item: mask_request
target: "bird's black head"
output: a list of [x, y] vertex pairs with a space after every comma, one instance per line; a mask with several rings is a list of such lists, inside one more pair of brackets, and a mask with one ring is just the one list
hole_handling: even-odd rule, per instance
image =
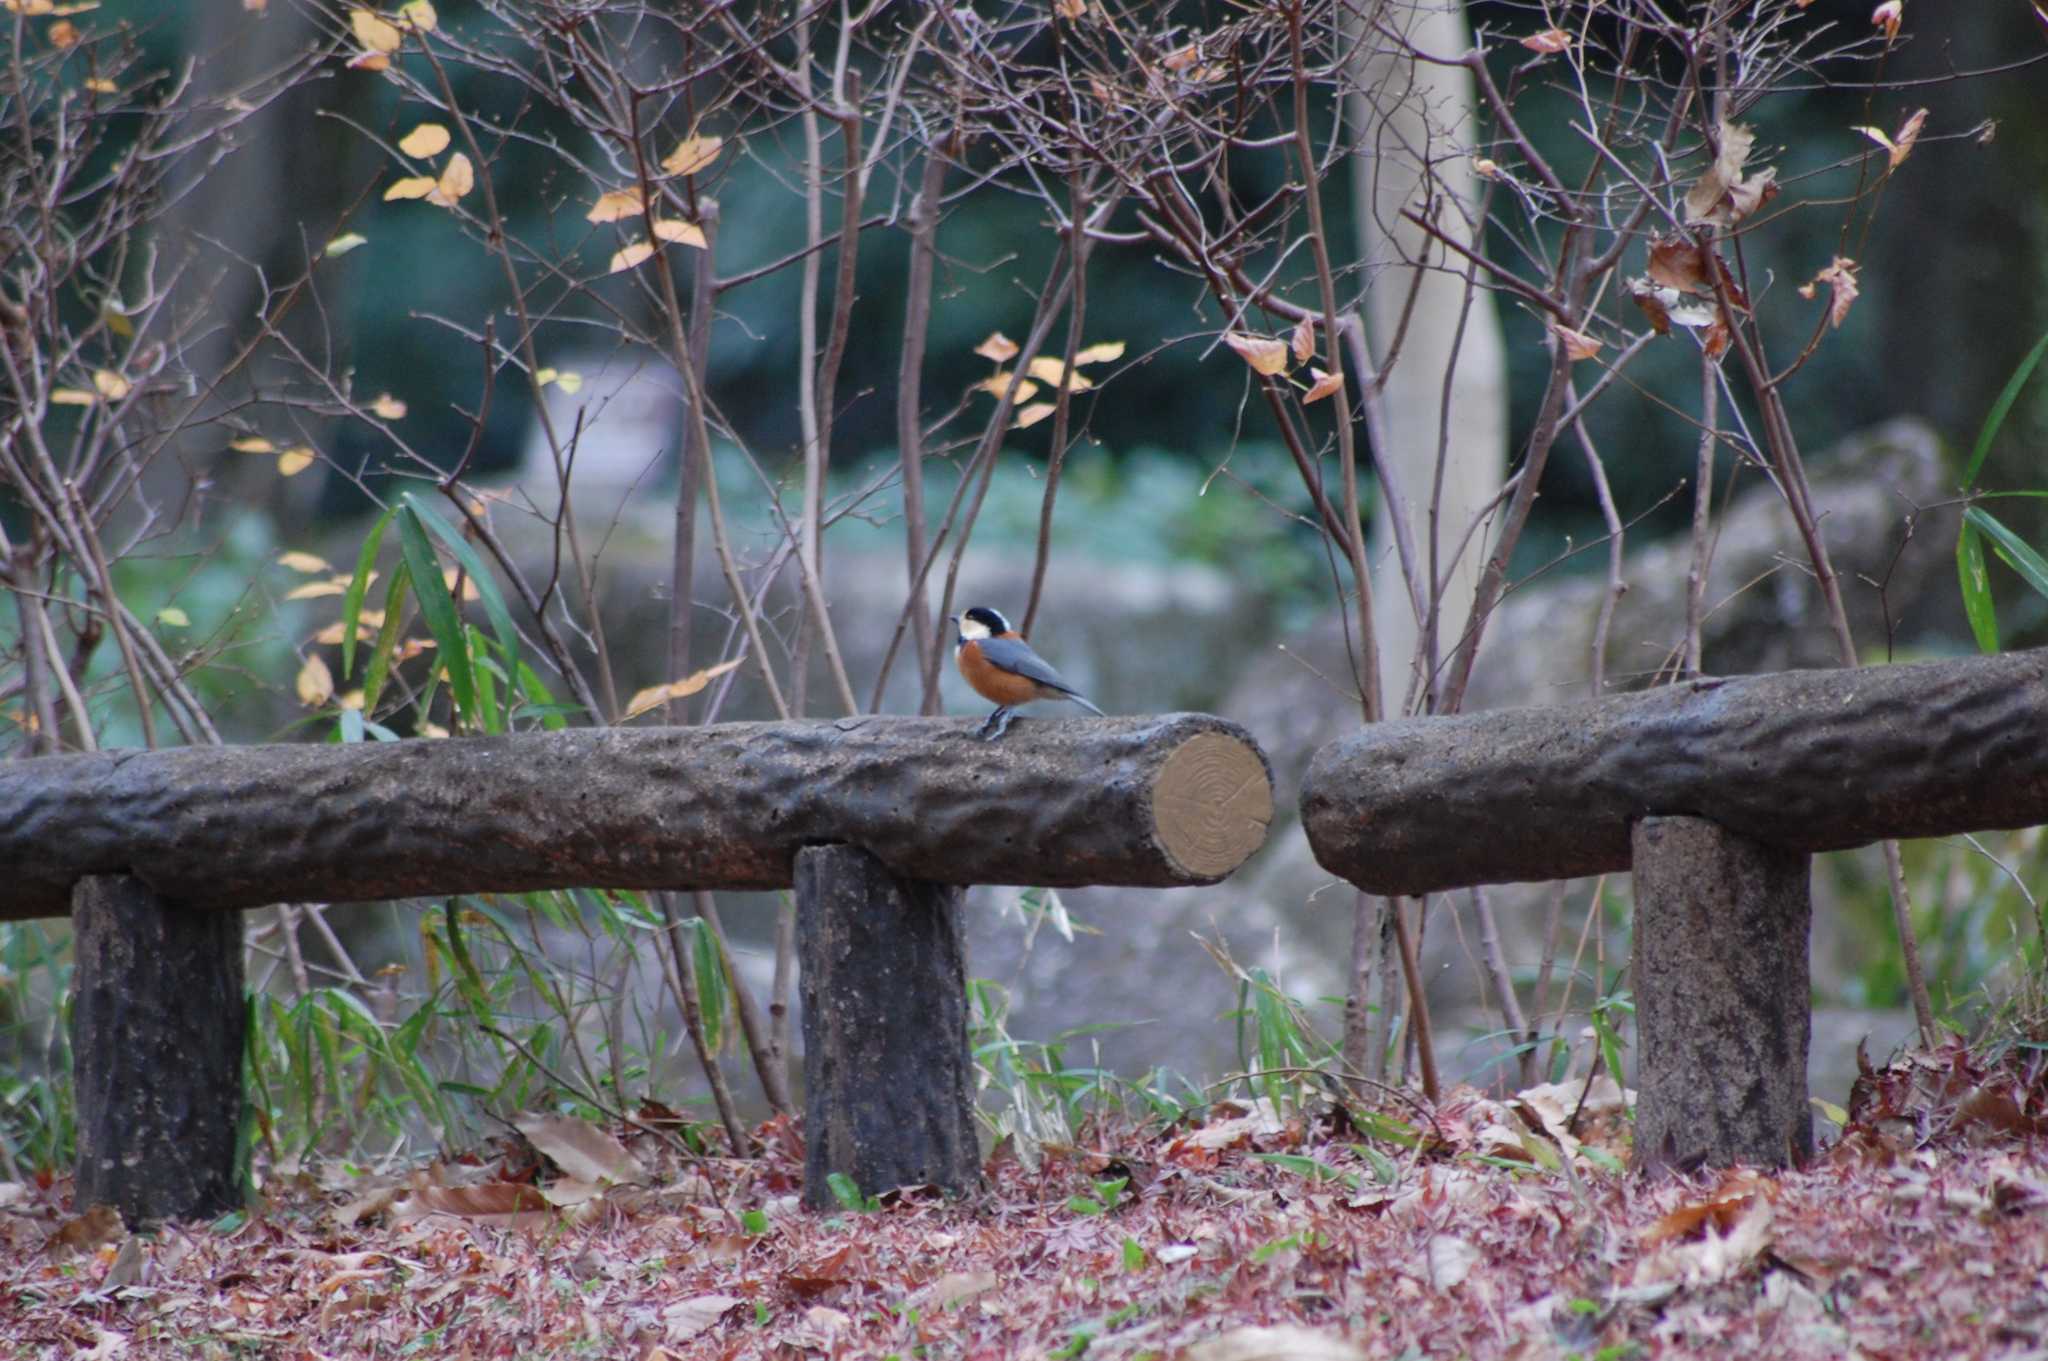
[[962, 641], [971, 641], [1003, 634], [1010, 632], [1010, 625], [998, 611], [988, 607], [976, 606], [968, 609], [956, 619], [958, 637]]

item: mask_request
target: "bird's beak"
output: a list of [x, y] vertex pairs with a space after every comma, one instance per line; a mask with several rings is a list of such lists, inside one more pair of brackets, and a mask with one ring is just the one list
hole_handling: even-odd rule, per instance
[[960, 616], [956, 614], [947, 616], [947, 622], [957, 624]]

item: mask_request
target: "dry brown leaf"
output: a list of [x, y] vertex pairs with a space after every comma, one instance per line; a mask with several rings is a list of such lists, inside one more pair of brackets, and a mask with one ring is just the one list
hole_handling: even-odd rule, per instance
[[1550, 328], [1553, 335], [1564, 347], [1567, 357], [1574, 362], [1595, 358], [1604, 344], [1587, 334], [1553, 323]]
[[1685, 292], [1704, 293], [1711, 291], [1705, 252], [1697, 242], [1683, 235], [1656, 239], [1650, 245], [1647, 270], [1649, 278], [1657, 282]]
[[1901, 26], [1903, 10], [1903, 0], [1883, 0], [1872, 12], [1871, 23], [1882, 30], [1888, 42], [1896, 38]]
[[283, 477], [292, 477], [310, 467], [316, 459], [315, 451], [308, 446], [300, 445], [282, 451], [277, 458], [277, 470]]
[[1336, 1333], [1294, 1325], [1238, 1328], [1188, 1347], [1184, 1354], [1186, 1361], [1364, 1361], [1368, 1353], [1359, 1345]]
[[972, 351], [977, 355], [1000, 364], [1014, 358], [1019, 351], [1019, 347], [1001, 332], [993, 332]]
[[407, 156], [418, 159], [431, 158], [446, 150], [451, 143], [451, 135], [445, 126], [437, 123], [424, 123], [415, 127], [398, 142], [398, 149]]
[[1290, 349], [1296, 363], [1306, 362], [1315, 352], [1316, 338], [1313, 319], [1305, 316], [1297, 324], [1291, 336]]
[[445, 1186], [431, 1185], [415, 1187], [397, 1213], [408, 1220], [429, 1213], [440, 1213], [487, 1221], [543, 1224], [554, 1221], [545, 1197], [534, 1187], [525, 1183], [489, 1182], [467, 1186]]
[[332, 571], [331, 564], [317, 555], [300, 550], [287, 550], [279, 554], [276, 560], [278, 564], [290, 570], [306, 574]]
[[1025, 406], [1019, 411], [1012, 425], [1012, 429], [1023, 429], [1040, 422], [1056, 410], [1056, 404], [1051, 402], [1036, 402]]
[[1087, 11], [1086, 0], [1054, 0], [1054, 10], [1061, 18], [1071, 21], [1077, 21], [1083, 18]]
[[334, 692], [334, 681], [330, 670], [318, 653], [308, 655], [297, 675], [295, 683], [296, 692], [301, 704], [307, 707], [318, 707], [331, 698]]
[[82, 36], [76, 25], [67, 19], [60, 19], [50, 25], [46, 33], [47, 38], [53, 47], [62, 50], [76, 45]]
[[1127, 345], [1122, 341], [1098, 342], [1084, 348], [1076, 354], [1073, 361], [1076, 366], [1080, 366], [1113, 361], [1123, 356]]
[[[586, 1121], [567, 1116], [531, 1114], [519, 1117], [513, 1122], [523, 1136], [573, 1180], [588, 1183], [644, 1181], [647, 1172], [637, 1158], [612, 1135]], [[737, 660], [727, 664], [727, 669], [738, 664]]]
[[92, 380], [98, 394], [109, 401], [119, 401], [128, 395], [131, 390], [131, 385], [127, 379], [113, 370], [104, 368], [93, 371]]
[[1322, 369], [1312, 367], [1310, 371], [1312, 379], [1312, 384], [1303, 396], [1302, 400], [1304, 405], [1322, 400], [1342, 390], [1344, 383], [1342, 372], [1326, 373]]
[[357, 41], [370, 52], [376, 54], [389, 54], [397, 51], [403, 42], [401, 29], [368, 9], [357, 8], [350, 13], [351, 28]]
[[[686, 678], [642, 689], [632, 696], [623, 718], [628, 720], [671, 700], [684, 698], [700, 692], [713, 680], [731, 671], [740, 665], [742, 659], [735, 658], [697, 672]], [[552, 1156], [552, 1151], [542, 1148]], [[614, 1178], [622, 1181], [630, 1178]]]
[[1234, 332], [1224, 334], [1224, 342], [1243, 358], [1254, 371], [1264, 376], [1276, 375], [1286, 370], [1288, 359], [1288, 347], [1285, 341], [1274, 338]]
[[1572, 36], [1561, 28], [1552, 28], [1525, 37], [1519, 41], [1522, 46], [1534, 52], [1545, 54], [1553, 54], [1566, 50], [1571, 46]]
[[407, 413], [407, 404], [386, 391], [377, 397], [369, 404], [369, 410], [381, 419], [388, 420], [402, 419]]
[[1777, 193], [1775, 166], [1746, 177], [1742, 174], [1754, 142], [1754, 132], [1749, 126], [1722, 121], [1718, 126], [1720, 149], [1715, 161], [1689, 191], [1685, 199], [1686, 221], [1692, 224], [1710, 223], [1721, 226], [1732, 226], [1750, 215]]
[[586, 220], [595, 223], [605, 223], [641, 216], [645, 209], [645, 196], [638, 187], [626, 189], [608, 191], [600, 195], [586, 214]]
[[683, 140], [661, 163], [663, 170], [670, 175], [688, 175], [697, 173], [709, 167], [716, 159], [723, 145], [722, 138], [714, 135], [696, 135]]
[[671, 1304], [662, 1309], [661, 1316], [666, 1341], [672, 1344], [686, 1341], [708, 1330], [727, 1314], [745, 1303], [740, 1297], [721, 1294], [704, 1294]]
[[1856, 277], [1857, 263], [1848, 258], [1836, 256], [1832, 262], [1807, 283], [1798, 288], [1801, 298], [1815, 299], [1819, 285], [1827, 285], [1831, 291], [1829, 314], [1831, 328], [1839, 328], [1860, 293]]
[[1161, 61], [1161, 65], [1168, 71], [1180, 71], [1192, 66], [1200, 59], [1200, 50], [1197, 44], [1189, 44], [1167, 54]]
[[959, 1301], [995, 1288], [999, 1281], [993, 1272], [982, 1270], [965, 1272], [957, 1271], [947, 1273], [925, 1289], [924, 1297], [929, 1307], [941, 1309]]
[[103, 1245], [114, 1242], [125, 1233], [122, 1216], [112, 1205], [94, 1204], [82, 1214], [62, 1223], [44, 1242], [45, 1251], [53, 1255], [95, 1251]]

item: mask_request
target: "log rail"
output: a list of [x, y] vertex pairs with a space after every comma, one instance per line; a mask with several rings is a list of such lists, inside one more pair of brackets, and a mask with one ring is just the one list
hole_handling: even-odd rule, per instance
[[999, 743], [978, 740], [972, 720], [873, 718], [674, 729], [592, 730], [340, 746], [292, 745], [107, 752], [0, 763], [0, 920], [71, 914], [79, 941], [74, 1045], [80, 1125], [77, 1202], [111, 1202], [131, 1223], [212, 1215], [233, 1206], [243, 1023], [240, 935], [222, 913], [282, 901], [333, 901], [561, 889], [796, 889], [804, 1002], [808, 1206], [831, 1209], [830, 1173], [846, 1172], [869, 1194], [912, 1183], [966, 1192], [980, 1183], [958, 904], [970, 884], [1182, 886], [1220, 881], [1262, 845], [1274, 808], [1269, 764], [1241, 727], [1201, 714], [1015, 724]]
[[1810, 854], [1894, 839], [2024, 827], [2048, 822], [2048, 649], [1936, 662], [1700, 680], [1587, 703], [1382, 723], [1323, 747], [1311, 763], [1299, 797], [1304, 827], [1319, 864], [1368, 892], [1407, 897], [1490, 883], [1554, 880], [1632, 871], [1635, 895], [1633, 968], [1639, 1043], [1635, 1161], [1649, 1167], [1801, 1162], [1814, 1148], [1807, 1089]]

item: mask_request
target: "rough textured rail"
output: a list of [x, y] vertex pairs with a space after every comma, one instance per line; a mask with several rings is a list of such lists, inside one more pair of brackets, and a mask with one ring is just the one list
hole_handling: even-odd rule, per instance
[[1987, 658], [1705, 680], [1614, 698], [1552, 707], [1378, 724], [1322, 749], [1310, 766], [1300, 799], [1305, 828], [1321, 865], [1372, 893], [1414, 894], [1488, 883], [1561, 879], [1629, 869], [1631, 824], [1653, 814], [1701, 817], [1765, 845], [1810, 853], [1880, 841], [2048, 823], [2048, 649]]
[[88, 875], [131, 875], [165, 897], [205, 909], [245, 908], [278, 901], [370, 899], [564, 887], [761, 889], [791, 886], [798, 850], [823, 843], [860, 846], [902, 878], [938, 883], [1171, 886], [1217, 882], [1260, 846], [1272, 814], [1271, 772], [1244, 729], [1203, 714], [1074, 721], [1019, 720], [999, 743], [977, 741], [974, 721], [893, 717], [667, 729], [613, 729], [341, 746], [308, 744], [113, 752], [0, 763], [0, 920], [65, 914], [73, 885]]

